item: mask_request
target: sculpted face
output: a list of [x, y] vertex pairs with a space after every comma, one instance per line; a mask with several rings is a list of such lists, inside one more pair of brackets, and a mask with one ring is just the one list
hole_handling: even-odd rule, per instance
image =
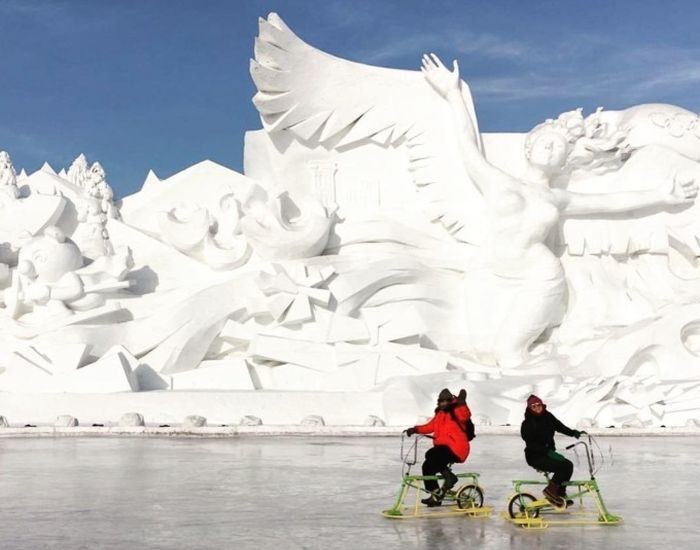
[[544, 169], [548, 171], [557, 170], [564, 166], [568, 153], [568, 143], [564, 137], [557, 132], [544, 132], [534, 140], [530, 151], [529, 162], [534, 165]]
[[18, 259], [29, 273], [33, 273], [39, 282], [56, 282], [65, 274], [80, 268], [83, 262], [80, 250], [74, 242], [64, 237], [60, 230], [49, 227], [42, 236], [33, 238], [21, 248]]

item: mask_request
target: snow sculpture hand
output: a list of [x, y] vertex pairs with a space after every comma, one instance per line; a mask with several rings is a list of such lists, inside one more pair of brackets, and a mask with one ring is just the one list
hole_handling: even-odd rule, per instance
[[674, 205], [689, 204], [694, 202], [698, 193], [698, 186], [693, 178], [687, 174], [677, 173], [666, 183], [665, 187], [662, 191], [663, 197], [665, 202], [670, 205]]
[[451, 91], [459, 91], [460, 85], [459, 67], [456, 60], [453, 61], [453, 70], [449, 71], [443, 64], [436, 54], [432, 53], [430, 55], [425, 54], [422, 59], [422, 65], [421, 70], [429, 83], [441, 96], [446, 97]]
[[45, 305], [51, 299], [51, 294], [49, 286], [42, 284], [32, 284], [27, 290], [26, 294], [27, 298], [33, 302], [37, 303], [41, 305]]

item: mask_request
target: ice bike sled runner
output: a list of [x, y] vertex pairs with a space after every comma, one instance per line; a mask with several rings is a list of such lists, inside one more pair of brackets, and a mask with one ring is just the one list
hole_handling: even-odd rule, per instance
[[564, 484], [570, 491], [566, 498], [574, 502], [569, 507], [563, 499], [560, 505], [556, 505], [543, 497], [538, 498], [525, 490], [528, 488], [533, 491], [547, 485], [549, 481], [549, 475], [544, 473], [545, 479], [540, 481], [530, 480], [513, 480], [515, 494], [510, 497], [504, 517], [514, 524], [527, 529], [542, 529], [552, 525], [615, 525], [622, 522], [622, 518], [609, 512], [604, 502], [595, 475], [603, 463], [596, 464], [595, 450], [598, 446], [592, 437], [584, 433], [589, 441], [579, 441], [566, 447], [567, 451], [581, 445], [585, 450], [590, 479], [569, 481]]
[[392, 508], [382, 511], [383, 516], [392, 519], [406, 519], [410, 518], [464, 516], [477, 517], [489, 517], [494, 509], [484, 506], [484, 492], [479, 483], [479, 474], [472, 472], [454, 474], [458, 479], [458, 485], [444, 494], [441, 506], [429, 508], [421, 503], [421, 497], [425, 497], [431, 494], [424, 489], [423, 480], [431, 479], [443, 482], [443, 475], [428, 476], [418, 475], [411, 475], [410, 470], [418, 462], [418, 442], [426, 436], [417, 436], [409, 446], [405, 449], [405, 437], [402, 433], [401, 441], [402, 480], [398, 495]]

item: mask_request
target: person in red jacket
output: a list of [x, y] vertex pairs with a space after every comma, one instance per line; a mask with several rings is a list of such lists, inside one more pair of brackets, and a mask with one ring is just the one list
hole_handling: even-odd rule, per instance
[[458, 478], [453, 474], [448, 465], [452, 463], [463, 463], [469, 455], [470, 445], [465, 431], [466, 421], [471, 418], [471, 413], [466, 403], [467, 390], [461, 389], [457, 398], [446, 388], [440, 392], [434, 417], [425, 424], [408, 428], [405, 432], [409, 437], [416, 433], [424, 435], [433, 433], [433, 447], [426, 452], [422, 470], [424, 476], [432, 476], [439, 473], [444, 477], [442, 489], [436, 480], [428, 479], [424, 480], [425, 488], [431, 495], [421, 502], [429, 507], [440, 506], [444, 496], [457, 482]]

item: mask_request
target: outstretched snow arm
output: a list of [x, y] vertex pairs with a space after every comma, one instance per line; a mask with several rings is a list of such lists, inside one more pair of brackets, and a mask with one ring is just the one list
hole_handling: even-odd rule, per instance
[[513, 184], [513, 178], [494, 166], [486, 160], [479, 147], [479, 135], [472, 122], [460, 88], [459, 66], [456, 59], [453, 63], [453, 70], [449, 71], [435, 54], [423, 55], [421, 69], [426, 79], [439, 95], [446, 99], [452, 110], [454, 117], [459, 148], [467, 171], [474, 184], [488, 202], [496, 203], [500, 200], [502, 188]]
[[662, 186], [656, 189], [622, 192], [600, 193], [579, 193], [558, 189], [553, 190], [562, 212], [566, 214], [573, 215], [596, 213], [610, 213], [630, 211], [655, 206], [675, 206], [694, 203], [698, 193], [698, 186], [693, 179], [686, 179], [681, 175], [676, 174]]

